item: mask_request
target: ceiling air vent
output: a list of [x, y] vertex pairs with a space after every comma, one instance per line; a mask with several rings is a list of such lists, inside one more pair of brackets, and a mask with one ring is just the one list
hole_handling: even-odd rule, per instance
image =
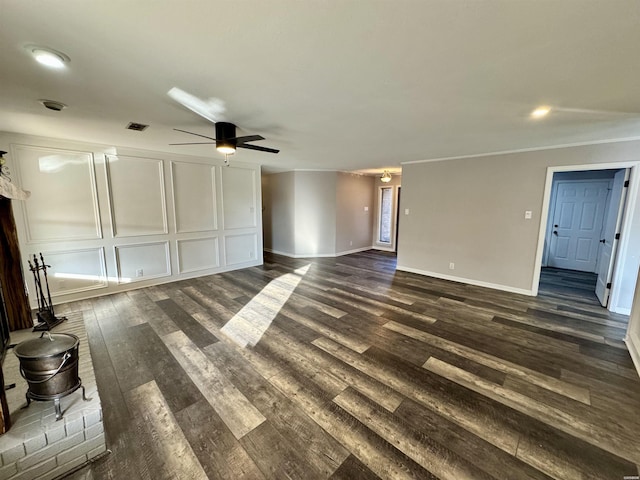
[[143, 131], [148, 128], [149, 125], [134, 122], [130, 122], [127, 126], [126, 128], [130, 130], [139, 131]]

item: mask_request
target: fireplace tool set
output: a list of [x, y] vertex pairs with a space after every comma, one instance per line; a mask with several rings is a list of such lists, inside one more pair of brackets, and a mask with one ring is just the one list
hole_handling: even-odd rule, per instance
[[[40, 253], [40, 262], [35, 254], [33, 256], [33, 264], [30, 259], [28, 262], [30, 269], [34, 276], [34, 281], [38, 299], [38, 310], [37, 314], [38, 324], [34, 327], [33, 331], [45, 331], [49, 330], [66, 320], [66, 317], [56, 317], [53, 306], [48, 282], [47, 269], [51, 267], [45, 263], [42, 253]], [[46, 297], [41, 278], [41, 272], [43, 273], [46, 290]]]

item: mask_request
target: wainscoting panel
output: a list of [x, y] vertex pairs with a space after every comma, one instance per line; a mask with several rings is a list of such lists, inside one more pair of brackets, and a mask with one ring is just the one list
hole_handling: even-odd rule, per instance
[[125, 237], [145, 235], [164, 234], [168, 233], [164, 183], [163, 160], [145, 158], [107, 155], [108, 177], [113, 220], [113, 233], [115, 237]]
[[219, 267], [219, 258], [218, 237], [210, 237], [208, 238], [200, 238], [180, 240], [177, 241], [178, 268], [180, 274], [216, 268]]
[[170, 259], [169, 254], [169, 246], [168, 242], [156, 242], [152, 243], [125, 245], [116, 246], [115, 249], [118, 278], [118, 284], [131, 283], [171, 275]]
[[[83, 249], [49, 252], [42, 252], [46, 264], [51, 267], [47, 269], [48, 281], [52, 297], [98, 289], [106, 288], [108, 284], [105, 262], [105, 253], [103, 248], [88, 248]], [[33, 255], [37, 254], [38, 262], [41, 262], [39, 252], [30, 252], [27, 257], [34, 264]], [[33, 280], [33, 274], [25, 271], [25, 275], [29, 276], [29, 280]], [[41, 273], [41, 280], [46, 293], [45, 280]], [[37, 295], [35, 289], [33, 295]]]
[[257, 234], [253, 233], [246, 234], [232, 235], [225, 236], [225, 265], [231, 265], [255, 261], [257, 257]]
[[222, 169], [222, 196], [224, 229], [252, 228], [257, 226], [257, 218], [256, 214], [257, 198], [256, 170], [247, 168], [229, 166]]
[[13, 145], [13, 151], [15, 170], [23, 189], [31, 192], [30, 198], [24, 202], [24, 217], [27, 243], [58, 241], [98, 239], [102, 237], [97, 197], [93, 155], [87, 152], [21, 145]]
[[215, 171], [217, 167], [207, 164], [184, 162], [171, 162], [171, 175], [174, 201], [175, 223], [176, 232], [181, 233], [212, 231], [217, 229], [216, 194], [215, 184], [216, 178]]

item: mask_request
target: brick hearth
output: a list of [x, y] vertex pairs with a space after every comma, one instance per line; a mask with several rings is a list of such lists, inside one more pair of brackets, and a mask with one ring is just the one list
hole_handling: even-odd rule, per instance
[[[81, 389], [61, 399], [63, 419], [56, 421], [53, 401], [41, 402], [33, 401], [27, 409], [20, 408], [26, 403], [27, 382], [19, 374], [19, 362], [12, 349], [7, 352], [3, 367], [6, 384], [16, 383], [16, 388], [6, 392], [13, 426], [8, 432], [0, 437], [0, 480], [54, 479], [106, 451], [100, 398], [98, 392], [84, 324], [80, 311], [68, 315], [68, 321], [54, 328], [53, 333], [71, 333], [79, 337], [79, 374], [90, 401], [83, 401]], [[15, 344], [40, 335], [29, 330], [11, 332], [11, 343]]]

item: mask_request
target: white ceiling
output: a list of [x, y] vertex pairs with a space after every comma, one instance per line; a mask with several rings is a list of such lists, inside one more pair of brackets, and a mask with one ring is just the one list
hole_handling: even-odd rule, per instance
[[[640, 137], [640, 2], [636, 0], [422, 0], [418, 1], [184, 0], [0, 0], [0, 130], [193, 155], [219, 157], [213, 146], [168, 146], [199, 139], [171, 130], [177, 128], [213, 136], [212, 125], [166, 96], [174, 85], [201, 98], [215, 97], [225, 100], [227, 120], [237, 124], [245, 134], [261, 134], [267, 139], [256, 144], [282, 149], [278, 155], [239, 149], [236, 159], [265, 165], [272, 169], [323, 169], [356, 170], [399, 166], [401, 162], [621, 138]], [[37, 64], [23, 46], [36, 43], [64, 52], [72, 59], [64, 71], [48, 70]], [[542, 120], [531, 120], [527, 114], [540, 103], [559, 108]], [[64, 102], [69, 107], [58, 113], [44, 109], [37, 101], [43, 98]], [[152, 125], [143, 133], [124, 130], [130, 120]]]

